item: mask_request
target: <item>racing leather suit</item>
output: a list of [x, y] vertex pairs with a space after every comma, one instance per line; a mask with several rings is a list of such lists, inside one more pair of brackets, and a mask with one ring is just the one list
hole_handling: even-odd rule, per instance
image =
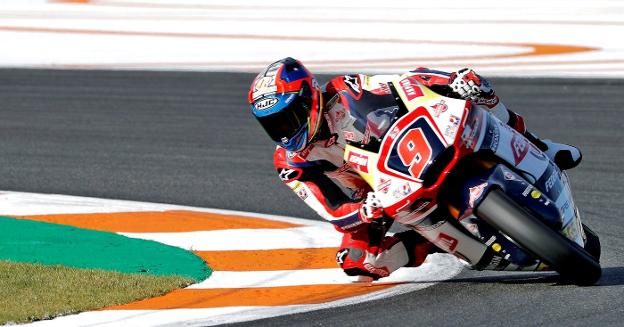
[[[358, 215], [363, 199], [371, 189], [368, 185], [343, 159], [346, 142], [366, 143], [371, 132], [363, 126], [358, 126], [356, 115], [365, 115], [376, 109], [398, 107], [389, 83], [397, 75], [380, 75], [368, 76], [360, 74], [339, 76], [333, 79], [324, 86], [323, 95], [323, 112], [324, 118], [320, 129], [314, 141], [302, 153], [290, 152], [278, 146], [274, 154], [274, 164], [281, 179], [289, 187], [310, 207], [322, 217], [333, 224], [337, 230], [344, 233], [342, 243], [336, 257], [337, 261], [347, 274], [355, 276], [384, 277], [402, 266], [417, 266], [423, 263], [428, 254], [438, 249], [413, 230], [403, 232], [390, 236], [385, 236], [388, 227], [377, 223], [364, 223]], [[411, 77], [435, 91], [446, 96], [457, 97], [447, 87], [450, 74], [443, 72], [420, 68], [410, 72]], [[477, 104], [485, 106], [497, 117], [522, 133], [526, 132], [522, 118], [509, 110], [495, 97]]]

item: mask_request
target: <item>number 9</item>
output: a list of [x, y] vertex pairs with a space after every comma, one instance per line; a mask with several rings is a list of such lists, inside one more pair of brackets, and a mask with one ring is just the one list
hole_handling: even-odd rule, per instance
[[432, 154], [432, 149], [421, 128], [415, 128], [407, 132], [397, 145], [397, 150], [399, 158], [406, 167], [409, 167], [409, 171], [412, 176], [419, 179], [431, 158]]

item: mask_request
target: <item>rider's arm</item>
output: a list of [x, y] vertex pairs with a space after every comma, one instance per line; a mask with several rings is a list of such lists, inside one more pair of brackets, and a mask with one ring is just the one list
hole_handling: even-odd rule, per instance
[[484, 78], [478, 75], [471, 70], [462, 70], [452, 73], [448, 73], [440, 71], [427, 69], [422, 67], [415, 70], [410, 71], [413, 78], [417, 79], [420, 83], [429, 87], [435, 91], [449, 97], [458, 98], [462, 98], [463, 96], [454, 91], [451, 85], [458, 78], [466, 80], [475, 79], [475, 82], [484, 83], [492, 92], [486, 96], [476, 97], [472, 102], [489, 111], [500, 120], [506, 123], [519, 132], [524, 134], [526, 130], [523, 119], [520, 115], [508, 109], [491, 88], [489, 82]]
[[332, 223], [338, 231], [345, 232], [351, 231], [360, 228], [364, 223], [360, 215], [360, 210], [363, 202], [359, 199], [355, 200], [343, 192], [343, 190], [324, 174], [324, 166], [305, 162], [299, 163], [288, 162], [286, 151], [278, 147], [275, 154], [274, 163], [280, 178], [293, 192], [324, 219]]

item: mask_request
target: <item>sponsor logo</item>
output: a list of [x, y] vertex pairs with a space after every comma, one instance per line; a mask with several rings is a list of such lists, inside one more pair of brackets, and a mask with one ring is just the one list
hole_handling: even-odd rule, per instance
[[529, 192], [531, 191], [532, 187], [531, 185], [528, 185], [525, 190], [524, 190], [522, 194], [524, 197], [528, 196]]
[[557, 180], [558, 175], [555, 171], [546, 181], [544, 185], [545, 189], [545, 192], [549, 192], [555, 184]]
[[312, 81], [312, 86], [317, 89], [321, 87], [320, 86], [317, 80], [315, 79], [317, 78], [313, 78]]
[[457, 126], [449, 125], [445, 128], [444, 136], [451, 138], [449, 139], [454, 139], [456, 135], [457, 130]]
[[534, 145], [535, 144], [530, 143], [530, 150], [529, 148], [531, 155], [540, 160], [545, 160], [546, 158], [545, 154]]
[[394, 190], [393, 195], [395, 198], [400, 199], [398, 198], [403, 198], [408, 195], [412, 193], [412, 190], [409, 184], [410, 183], [405, 183], [400, 187]]
[[299, 155], [302, 159], [306, 159], [309, 155], [311, 151], [314, 147], [314, 145], [309, 145], [307, 148], [300, 152], [299, 151]]
[[328, 172], [325, 174], [336, 173], [342, 173], [351, 169], [351, 166], [347, 163], [344, 164], [344, 165], [332, 172]]
[[492, 249], [496, 252], [500, 252], [502, 250], [502, 246], [498, 243], [495, 243], [491, 245]]
[[325, 142], [325, 147], [330, 147], [331, 145], [335, 144], [338, 138], [338, 135], [336, 134], [332, 134], [330, 138]]
[[490, 148], [493, 152], [496, 152], [498, 148], [499, 144], [500, 137], [500, 133], [499, 129], [496, 125], [492, 125], [492, 130], [491, 128], [488, 132]]
[[413, 226], [414, 229], [421, 232], [427, 232], [432, 231], [439, 228], [446, 223], [448, 222], [444, 220], [443, 220], [431, 225], [419, 225]]
[[287, 153], [288, 158], [291, 159], [298, 157], [301, 159], [306, 159], [309, 154], [314, 147], [314, 145], [312, 144], [305, 149], [299, 152], [289, 151]]
[[541, 196], [541, 192], [540, 192], [537, 190], [533, 190], [530, 194], [532, 198], [537, 199]]
[[389, 132], [388, 137], [391, 139], [393, 139], [397, 137], [400, 132], [400, 129], [397, 127], [395, 127]]
[[343, 230], [348, 230], [352, 228], [360, 225], [364, 223], [363, 222], [359, 220], [357, 221], [347, 225], [343, 226], [342, 227]]
[[479, 141], [477, 136], [481, 130], [482, 126], [481, 119], [475, 118], [465, 129], [462, 137], [464, 140], [466, 149], [471, 149], [476, 148], [476, 143]]
[[448, 107], [443, 99], [440, 102], [432, 106], [432, 109], [434, 109], [434, 115], [435, 117], [439, 117], [441, 113], [443, 113], [447, 111]]
[[419, 75], [418, 77], [423, 80], [425, 81], [429, 81], [431, 78], [431, 76], [425, 75]]
[[561, 208], [560, 211], [561, 216], [562, 215], [564, 215], [566, 211], [567, 211], [570, 206], [570, 204], [567, 200]]
[[335, 115], [336, 120], [339, 121], [344, 119], [345, 117], [345, 112], [343, 107], [341, 110], [336, 110]]
[[389, 273], [387, 269], [382, 267], [376, 267], [372, 265], [369, 263], [365, 263], [364, 266], [369, 272], [375, 275], [382, 276], [380, 277], [385, 277], [389, 275]]
[[515, 176], [510, 172], [506, 172], [508, 171], [504, 172], [504, 179], [510, 181], [511, 181], [515, 180]]
[[358, 82], [359, 79], [355, 76], [348, 75], [344, 77], [344, 83], [348, 85], [356, 94], [358, 94], [362, 91], [361, 90], [360, 86]]
[[288, 181], [294, 178], [295, 178], [296, 174], [294, 175], [292, 174], [298, 172], [294, 169], [291, 169], [281, 168], [279, 172], [279, 178], [284, 181]]
[[304, 184], [300, 184], [295, 190], [296, 193], [299, 198], [305, 201], [307, 199], [308, 195], [307, 191], [303, 185]]
[[491, 260], [486, 268], [487, 269], [495, 269], [500, 264], [503, 259], [502, 257], [498, 256], [493, 256], [492, 260]]
[[529, 141], [525, 138], [514, 132], [511, 142], [511, 146], [515, 164], [517, 166], [525, 157], [529, 149]]
[[451, 115], [449, 120], [451, 124], [452, 125], [447, 125], [445, 129], [444, 135], [452, 139], [454, 139], [456, 135], [460, 121], [460, 118], [456, 116], [452, 115]]
[[486, 245], [491, 246], [491, 244], [493, 244], [496, 240], [497, 239], [495, 235], [492, 235], [485, 243]]
[[350, 131], [343, 131], [343, 136], [345, 140], [350, 141], [355, 141], [355, 133], [354, 133]]
[[474, 223], [466, 223], [463, 221], [462, 220], [462, 225], [471, 233], [474, 235], [479, 237], [480, 235], [478, 226]]
[[391, 93], [388, 84], [384, 83], [379, 83], [379, 87], [369, 91], [372, 93], [378, 95], [386, 95]]
[[469, 206], [474, 208], [475, 202], [482, 195], [485, 188], [488, 184], [487, 182], [482, 183], [482, 184], [469, 188]]
[[276, 64], [267, 68], [267, 70], [263, 73], [260, 74], [263, 76], [257, 79], [254, 85], [254, 90], [252, 95], [253, 99], [257, 99], [267, 94], [272, 93], [276, 93], [277, 89], [275, 82], [275, 78], [277, 71], [281, 68], [282, 64]]
[[344, 263], [345, 258], [347, 255], [350, 249], [346, 248], [345, 249], [339, 250], [336, 255], [336, 262], [341, 265]]
[[418, 85], [414, 83], [411, 79], [407, 78], [402, 80], [399, 83], [401, 87], [405, 93], [408, 101], [410, 101], [418, 97], [420, 97], [424, 95], [422, 91]]
[[264, 99], [257, 102], [255, 106], [256, 109], [259, 110], [265, 110], [270, 108], [277, 104], [279, 100], [276, 98], [271, 97], [271, 98]]
[[361, 142], [362, 145], [366, 145], [366, 144], [370, 143], [371, 137], [371, 129], [370, 124], [368, 124], [364, 133], [363, 138]]
[[348, 156], [348, 161], [351, 165], [352, 167], [365, 173], [368, 173], [368, 156], [366, 155], [350, 152]]
[[409, 195], [412, 191], [410, 186], [409, 183], [407, 183], [403, 185], [399, 189], [402, 195]]
[[498, 133], [495, 133], [492, 137], [490, 145], [490, 149], [494, 152], [498, 149], [499, 141], [499, 137], [500, 137]]
[[411, 207], [417, 207], [411, 212], [414, 213], [418, 213], [424, 210], [424, 209], [428, 209], [431, 202], [429, 199], [422, 199], [417, 202]]
[[475, 103], [479, 105], [485, 105], [491, 108], [498, 104], [499, 100], [498, 96], [495, 96], [490, 98], [482, 97], [477, 97]]
[[458, 244], [458, 240], [444, 233], [440, 233], [436, 239], [433, 243], [440, 247], [441, 248], [446, 250], [450, 252], [453, 252]]
[[387, 194], [392, 183], [393, 182], [389, 179], [380, 178], [378, 185], [378, 190], [383, 193], [386, 194]]

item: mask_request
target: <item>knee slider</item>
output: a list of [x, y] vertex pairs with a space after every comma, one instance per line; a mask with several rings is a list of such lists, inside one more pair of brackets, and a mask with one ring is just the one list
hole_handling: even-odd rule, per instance
[[387, 273], [384, 274], [382, 270], [378, 271], [379, 273], [375, 273], [375, 270], [371, 271], [372, 267], [368, 267], [365, 263], [366, 255], [366, 251], [358, 248], [349, 247], [351, 248], [344, 248], [339, 250], [336, 255], [336, 260], [345, 273], [349, 276], [366, 276], [371, 277], [376, 280], [377, 279], [387, 276]]

